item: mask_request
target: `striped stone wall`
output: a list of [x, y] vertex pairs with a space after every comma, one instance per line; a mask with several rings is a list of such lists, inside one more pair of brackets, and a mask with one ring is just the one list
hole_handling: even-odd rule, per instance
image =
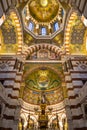
[[19, 118], [17, 114], [18, 114], [20, 106], [19, 102], [18, 101], [19, 93], [20, 89], [20, 85], [22, 78], [22, 69], [23, 65], [22, 67], [22, 62], [18, 59], [15, 57], [8, 56], [10, 57], [5, 56], [7, 57], [0, 57], [0, 81], [2, 84], [5, 90], [7, 97], [5, 104], [5, 107], [3, 113], [1, 127], [0, 125], [0, 130], [2, 129], [3, 130], [16, 130], [17, 128], [18, 118]]
[[[2, 116], [2, 120], [0, 121], [1, 127], [0, 125], [0, 129], [5, 130], [16, 130], [17, 128], [19, 116], [20, 109], [20, 105], [18, 101], [19, 94], [20, 88], [20, 84], [22, 79], [23, 71], [22, 73], [23, 68], [23, 64], [18, 58], [10, 56], [3, 56], [1, 57], [0, 58], [0, 81], [3, 86], [4, 90], [5, 88], [6, 95], [5, 104]], [[67, 101], [68, 99], [68, 105], [66, 102], [66, 111], [68, 119], [68, 123], [74, 124], [73, 125], [74, 128], [72, 130], [85, 130], [87, 129], [84, 122], [83, 116], [83, 112], [81, 108], [81, 102], [79, 99], [79, 93], [82, 88], [87, 80], [87, 59], [86, 57], [76, 56], [77, 57], [73, 56], [70, 57], [66, 57], [67, 60], [65, 61], [64, 66], [64, 72], [66, 84], [67, 86], [68, 96]], [[70, 122], [70, 120], [71, 118], [72, 122]], [[72, 129], [68, 129], [70, 130]]]
[[87, 70], [85, 69], [87, 58], [85, 57], [79, 57], [81, 56], [75, 57], [74, 56], [72, 57], [67, 59], [67, 60], [64, 64], [64, 69], [65, 79], [67, 87], [68, 95], [69, 104], [72, 116], [74, 130], [86, 130], [87, 128], [85, 126], [83, 117], [83, 113], [81, 107], [80, 101], [79, 98], [79, 94], [80, 90], [83, 86], [85, 82], [86, 80], [87, 82]]

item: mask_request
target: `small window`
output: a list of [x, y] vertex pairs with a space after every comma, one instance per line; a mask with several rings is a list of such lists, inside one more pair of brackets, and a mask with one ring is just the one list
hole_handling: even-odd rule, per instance
[[46, 28], [44, 27], [41, 28], [41, 33], [42, 35], [46, 35]]
[[34, 24], [31, 22], [30, 21], [28, 28], [30, 31], [33, 31], [34, 27]]
[[27, 13], [27, 12], [25, 7], [23, 12], [26, 17]]
[[54, 22], [54, 31], [58, 31], [59, 29], [59, 25], [57, 21], [55, 24]]
[[64, 10], [62, 8], [62, 18], [64, 15]]

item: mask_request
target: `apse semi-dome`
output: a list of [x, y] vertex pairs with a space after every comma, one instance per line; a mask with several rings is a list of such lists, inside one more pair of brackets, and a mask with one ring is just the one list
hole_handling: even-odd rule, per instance
[[63, 89], [62, 82], [63, 76], [62, 72], [58, 72], [58, 73], [49, 68], [42, 66], [44, 67], [40, 67], [32, 71], [28, 70], [28, 67], [31, 65], [26, 64], [24, 73], [24, 77], [23, 78], [25, 82], [24, 84], [25, 84], [23, 95], [23, 100], [28, 103], [32, 104], [39, 105], [39, 103], [41, 99], [41, 95], [44, 91], [44, 93], [46, 97], [46, 99], [49, 105], [58, 103], [62, 101], [63, 101], [64, 97], [63, 96]]
[[25, 81], [26, 87], [30, 88], [32, 90], [48, 90], [57, 88], [61, 86], [61, 77], [56, 73], [54, 71], [47, 68], [41, 67], [43, 68], [37, 69], [31, 73], [30, 74], [27, 72], [24, 77], [25, 79]]
[[40, 38], [42, 39], [46, 38], [50, 39], [54, 37], [63, 30], [65, 17], [66, 13], [62, 6], [61, 5], [57, 0], [32, 0], [28, 2], [25, 6], [22, 12], [22, 16], [23, 20], [24, 28], [27, 32], [37, 39]]

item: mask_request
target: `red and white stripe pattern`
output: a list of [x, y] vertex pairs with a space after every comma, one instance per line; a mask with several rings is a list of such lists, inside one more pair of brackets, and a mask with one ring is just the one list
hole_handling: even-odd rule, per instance
[[[64, 73], [65, 75], [65, 79], [68, 92], [68, 98], [70, 103], [70, 107], [72, 115], [73, 124], [74, 130], [85, 130], [87, 129], [84, 123], [83, 117], [83, 113], [81, 108], [81, 104], [78, 96], [78, 93], [83, 86], [83, 82], [82, 81], [83, 77], [87, 77], [84, 75], [87, 75], [87, 71], [84, 71], [84, 72], [80, 70], [79, 69], [78, 64], [77, 66], [77, 62], [81, 62], [81, 59], [82, 61], [82, 62], [86, 60], [87, 59], [82, 58], [82, 59], [80, 57], [80, 60], [78, 56], [76, 60], [73, 56], [71, 59], [71, 60], [73, 67], [73, 69], [68, 69], [68, 71]], [[68, 63], [67, 64], [68, 66]], [[87, 78], [86, 79], [87, 81]]]
[[60, 56], [64, 55], [65, 52], [61, 51], [63, 50], [57, 46], [49, 44], [36, 44], [38, 45], [33, 45], [25, 49], [24, 53], [23, 51], [23, 56], [25, 60], [27, 56], [32, 54], [32, 53], [40, 50], [41, 49], [46, 49], [51, 51], [55, 53]]
[[[0, 127], [1, 130], [13, 130], [14, 128], [17, 129], [17, 124], [16, 127], [15, 128], [15, 124], [14, 121], [16, 116], [17, 116], [15, 112], [16, 112], [16, 110], [18, 103], [18, 99], [19, 95], [20, 85], [22, 78], [23, 73], [22, 72], [18, 72], [20, 71], [16, 68], [14, 68], [16, 60], [18, 60], [14, 57], [4, 56], [4, 59], [3, 57], [1, 58], [0, 59], [0, 66], [3, 66], [1, 67], [0, 67], [0, 81], [3, 81], [3, 85], [5, 89], [5, 91], [7, 95], [7, 102], [5, 103], [5, 107], [3, 113], [2, 125]], [[4, 66], [6, 67], [2, 68]]]

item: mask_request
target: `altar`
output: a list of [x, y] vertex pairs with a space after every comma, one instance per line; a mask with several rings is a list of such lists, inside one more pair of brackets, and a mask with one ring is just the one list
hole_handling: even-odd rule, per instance
[[40, 113], [38, 120], [40, 130], [41, 129], [46, 129], [48, 126], [48, 116], [45, 112], [46, 106], [46, 104], [42, 104], [40, 105], [41, 111], [41, 115]]

